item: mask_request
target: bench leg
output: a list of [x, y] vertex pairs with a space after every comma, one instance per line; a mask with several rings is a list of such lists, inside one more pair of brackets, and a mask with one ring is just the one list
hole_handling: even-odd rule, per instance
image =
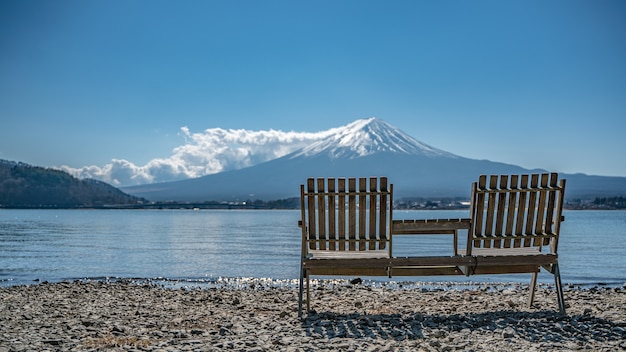
[[565, 305], [563, 291], [562, 284], [560, 276], [560, 272], [558, 264], [554, 264], [553, 268], [553, 272], [555, 279], [555, 283], [556, 287], [558, 304], [560, 313], [564, 315], [566, 314], [565, 309]]
[[534, 299], [536, 289], [536, 285], [538, 274], [538, 272], [533, 272], [532, 275], [531, 281], [529, 289], [530, 293], [528, 303], [528, 307], [529, 309], [533, 307], [532, 306]]
[[309, 275], [306, 275], [306, 296], [307, 314], [310, 310], [310, 279]]
[[302, 316], [303, 300], [304, 278], [305, 274], [304, 273], [304, 269], [301, 264], [300, 274], [299, 285], [299, 292], [298, 311], [298, 317], [301, 318]]

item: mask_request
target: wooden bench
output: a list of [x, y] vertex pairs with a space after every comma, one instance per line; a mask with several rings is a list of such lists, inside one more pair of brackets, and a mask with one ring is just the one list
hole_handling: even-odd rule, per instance
[[532, 306], [538, 273], [542, 267], [554, 276], [559, 310], [565, 315], [565, 306], [558, 262], [558, 243], [561, 223], [564, 219], [562, 212], [566, 180], [558, 180], [558, 173], [527, 175], [493, 175], [489, 177], [481, 175], [478, 182], [473, 183], [470, 212], [471, 224], [465, 250], [458, 251], [460, 255], [471, 257], [476, 261], [473, 265], [462, 268], [466, 275], [489, 274], [532, 273], [528, 306]]
[[309, 279], [311, 275], [352, 275], [383, 276], [388, 275], [389, 259], [391, 255], [391, 222], [393, 185], [389, 185], [386, 177], [358, 178], [348, 178], [308, 179], [306, 185], [301, 185], [301, 215], [302, 219], [299, 223], [302, 229], [301, 265], [299, 291], [299, 315], [302, 316], [302, 307], [304, 284], [306, 278], [307, 311], [310, 310], [310, 300]]
[[[542, 266], [555, 276], [560, 312], [566, 313], [558, 266], [557, 246], [565, 181], [557, 182], [557, 174], [530, 175], [491, 176], [487, 185], [487, 176], [480, 176], [479, 181], [473, 184], [469, 219], [393, 220], [393, 187], [385, 177], [355, 178], [308, 178], [306, 185], [301, 185], [301, 218], [299, 222], [302, 232], [301, 265], [299, 287], [299, 316], [301, 316], [306, 282], [306, 309], [310, 310], [310, 275], [329, 276], [333, 275], [388, 276], [468, 275], [511, 273], [533, 273], [529, 305], [532, 304], [538, 271]], [[399, 257], [393, 256], [393, 235], [449, 234], [454, 237], [450, 256], [421, 256]], [[459, 231], [468, 231], [465, 249], [459, 249]]]

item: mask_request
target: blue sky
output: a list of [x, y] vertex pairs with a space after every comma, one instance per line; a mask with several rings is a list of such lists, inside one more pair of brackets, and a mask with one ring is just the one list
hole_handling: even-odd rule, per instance
[[626, 2], [559, 0], [533, 1], [296, 1], [72, 1], [0, 0], [0, 158], [44, 166], [103, 167], [119, 159], [138, 167], [157, 160], [167, 160], [178, 151], [198, 143], [206, 129], [244, 129], [252, 131], [318, 132], [372, 116], [383, 119], [421, 141], [454, 154], [564, 172], [626, 176], [626, 29]]

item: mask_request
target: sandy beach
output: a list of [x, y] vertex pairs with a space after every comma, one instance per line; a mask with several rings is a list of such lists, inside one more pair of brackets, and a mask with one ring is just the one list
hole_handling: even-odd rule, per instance
[[626, 288], [568, 288], [565, 293], [567, 317], [557, 313], [555, 293], [551, 287], [539, 287], [533, 309], [526, 308], [527, 286], [521, 285], [507, 288], [485, 287], [474, 289], [394, 288], [363, 284], [355, 286], [345, 282], [314, 286], [312, 301], [314, 310], [301, 320], [297, 315], [297, 290], [292, 287], [280, 287], [253, 281], [246, 285], [205, 288], [167, 288], [147, 283], [140, 284], [128, 281], [110, 282], [76, 282], [0, 287], [0, 351], [44, 351], [122, 350], [135, 351], [212, 351], [223, 350], [246, 351], [495, 351], [513, 350], [536, 351], [626, 351]]

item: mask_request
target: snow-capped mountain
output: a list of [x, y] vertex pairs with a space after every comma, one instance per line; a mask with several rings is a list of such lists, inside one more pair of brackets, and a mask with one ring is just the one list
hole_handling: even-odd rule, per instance
[[[387, 176], [393, 184], [396, 199], [404, 197], [469, 197], [471, 183], [477, 180], [480, 174], [525, 174], [542, 171], [525, 169], [515, 165], [489, 161], [464, 158], [424, 144], [380, 119], [370, 118], [356, 121], [348, 125], [331, 130], [330, 136], [282, 157], [249, 167], [186, 180], [122, 188], [127, 193], [155, 201], [166, 201], [247, 200], [251, 199], [274, 200], [299, 196], [299, 185], [305, 182], [308, 177], [354, 177]], [[591, 176], [576, 174], [560, 176], [568, 178], [568, 189], [565, 194], [570, 197], [626, 195], [626, 177]]]
[[332, 159], [345, 158], [353, 159], [381, 152], [389, 152], [401, 154], [430, 156], [435, 157], [456, 157], [455, 155], [425, 144], [380, 119], [372, 117], [365, 119], [359, 119], [343, 127], [336, 129], [336, 133], [322, 140], [313, 143], [292, 154], [292, 158], [303, 156], [309, 157], [321, 153], [328, 153]]

